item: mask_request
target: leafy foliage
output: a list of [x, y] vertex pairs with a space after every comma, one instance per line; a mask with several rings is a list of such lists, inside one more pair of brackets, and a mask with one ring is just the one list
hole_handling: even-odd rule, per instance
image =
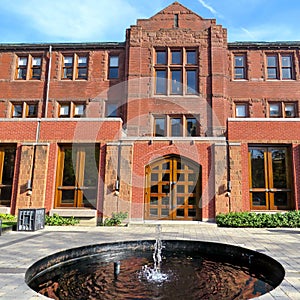
[[117, 213], [112, 213], [112, 217], [110, 218], [106, 218], [103, 223], [103, 226], [117, 226], [121, 224], [123, 220], [124, 220], [128, 217], [128, 213], [126, 212], [121, 212]]
[[0, 219], [6, 221], [16, 221], [16, 216], [10, 214], [6, 214], [0, 213]]
[[286, 227], [293, 228], [300, 227], [300, 211], [289, 211], [291, 212], [281, 213], [280, 212], [272, 214], [263, 213], [245, 212], [233, 212], [226, 214], [220, 214], [216, 216], [216, 222], [218, 226], [223, 227], [246, 227], [265, 228]]
[[56, 214], [52, 215], [54, 216], [48, 216], [46, 215], [45, 221], [45, 225], [52, 226], [71, 226], [69, 225], [73, 226], [79, 223], [79, 220], [73, 217], [65, 218], [67, 217], [62, 217]]
[[16, 226], [17, 221], [17, 217], [13, 215], [9, 214], [5, 214], [1, 213], [0, 216], [1, 221], [2, 219], [2, 228], [13, 227], [15, 224]]

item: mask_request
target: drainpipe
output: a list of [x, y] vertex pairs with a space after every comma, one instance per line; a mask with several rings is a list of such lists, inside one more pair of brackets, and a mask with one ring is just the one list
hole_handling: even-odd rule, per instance
[[47, 118], [48, 107], [49, 97], [50, 81], [51, 77], [51, 73], [52, 57], [52, 47], [50, 44], [49, 49], [49, 61], [48, 70], [47, 79], [46, 92], [45, 103], [44, 118]]
[[226, 195], [228, 198], [228, 209], [230, 213], [231, 211], [231, 185], [230, 174], [231, 176], [230, 167], [230, 148], [228, 138], [226, 141], [226, 148], [227, 166], [227, 190]]

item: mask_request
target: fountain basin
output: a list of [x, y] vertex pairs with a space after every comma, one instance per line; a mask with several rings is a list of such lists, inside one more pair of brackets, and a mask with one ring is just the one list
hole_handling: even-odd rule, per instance
[[[167, 280], [160, 282], [149, 282], [143, 276], [142, 270], [143, 266], [153, 264], [152, 257], [155, 241], [150, 239], [143, 241], [131, 241], [91, 245], [65, 250], [39, 260], [28, 269], [25, 276], [26, 283], [34, 290], [53, 299], [178, 299], [182, 298], [195, 299], [248, 299], [262, 295], [270, 291], [279, 285], [284, 278], [285, 272], [281, 264], [267, 255], [241, 247], [218, 243], [180, 240], [163, 240], [162, 261], [161, 266], [163, 274], [167, 274]], [[114, 268], [115, 262], [120, 262], [120, 273], [115, 275]]]

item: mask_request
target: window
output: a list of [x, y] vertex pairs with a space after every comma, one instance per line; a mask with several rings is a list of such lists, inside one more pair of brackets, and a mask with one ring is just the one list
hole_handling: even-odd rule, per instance
[[267, 57], [267, 79], [274, 79], [289, 80], [293, 79], [294, 75], [293, 72], [293, 68], [292, 55], [288, 54], [283, 54], [277, 53], [275, 54], [268, 54]]
[[71, 55], [67, 55], [63, 56], [62, 78], [62, 79], [77, 80], [81, 80], [79, 79], [86, 80], [88, 76], [87, 72], [88, 62], [88, 60], [87, 55], [75, 54], [69, 54]]
[[115, 79], [119, 78], [119, 56], [110, 56], [109, 59], [109, 79]]
[[11, 201], [12, 188], [14, 173], [14, 169], [16, 153], [16, 148], [13, 146], [0, 146], [0, 206], [5, 206], [10, 207]]
[[197, 94], [198, 90], [198, 82], [197, 80], [198, 72], [197, 51], [194, 49], [188, 49], [184, 48], [176, 49], [167, 48], [165, 49], [157, 49], [155, 52], [155, 63], [154, 67], [155, 77], [155, 87], [154, 92], [158, 95], [189, 95]]
[[74, 144], [72, 145], [68, 145], [60, 146], [58, 160], [57, 172], [56, 199], [55, 207], [85, 207], [96, 208], [97, 191], [98, 181], [99, 151], [99, 145], [79, 145]]
[[84, 103], [70, 102], [61, 102], [59, 105], [59, 109], [58, 114], [60, 118], [73, 118], [84, 117], [85, 115], [85, 105]]
[[179, 116], [167, 115], [165, 116], [154, 116], [154, 122], [153, 135], [157, 137], [170, 136], [177, 137], [184, 136], [188, 137], [191, 136], [195, 136], [199, 135], [199, 123], [197, 118], [183, 115]]
[[248, 108], [248, 104], [246, 103], [235, 103], [235, 117], [248, 117], [249, 115]]
[[296, 107], [297, 109], [297, 105], [296, 103], [286, 102], [270, 102], [269, 105], [269, 117], [274, 117], [293, 118], [297, 117], [297, 112]]
[[12, 103], [12, 112], [11, 117], [16, 118], [36, 118], [38, 115], [38, 103], [23, 102], [21, 103]]
[[278, 76], [278, 65], [277, 56], [273, 55], [268, 55], [267, 58], [267, 78], [270, 79], [279, 79]]
[[34, 80], [39, 80], [41, 79], [41, 75], [42, 59], [40, 56], [27, 55], [25, 56], [19, 56], [17, 59], [17, 63], [16, 74], [15, 78], [19, 80], [25, 80], [29, 79]]
[[118, 105], [113, 103], [111, 103], [107, 105], [107, 117], [118, 117], [119, 115], [118, 109]]
[[292, 166], [290, 159], [290, 153], [289, 148], [285, 147], [261, 146], [263, 147], [250, 147], [249, 150], [250, 184], [250, 201], [251, 209], [258, 210], [272, 210], [291, 209], [292, 187], [290, 173]]
[[236, 54], [238, 55], [234, 55], [234, 79], [246, 79], [246, 59], [244, 54]]

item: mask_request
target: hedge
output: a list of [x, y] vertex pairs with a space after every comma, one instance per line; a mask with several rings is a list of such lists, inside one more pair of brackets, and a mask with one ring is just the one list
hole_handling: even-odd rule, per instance
[[300, 227], [300, 211], [291, 211], [283, 213], [278, 212], [276, 213], [265, 213], [243, 212], [233, 212], [225, 214], [222, 213], [216, 216], [216, 222], [219, 227], [239, 227], [262, 228], [267, 228], [284, 227], [295, 228]]

